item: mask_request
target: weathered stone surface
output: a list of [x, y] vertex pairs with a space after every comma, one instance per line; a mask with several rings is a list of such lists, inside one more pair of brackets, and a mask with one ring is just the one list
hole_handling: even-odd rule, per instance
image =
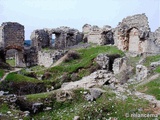
[[141, 80], [145, 79], [148, 75], [148, 71], [147, 67], [146, 67], [142, 65], [137, 65], [136, 68], [136, 78], [137, 80]]
[[[83, 37], [83, 34], [76, 29], [71, 28], [63, 26], [58, 28], [52, 29], [45, 29], [37, 30], [33, 31], [31, 35], [31, 39], [33, 43], [32, 46], [36, 46], [38, 49], [39, 50], [43, 49], [41, 48], [50, 47], [54, 47], [56, 49], [64, 49], [70, 46], [76, 45], [77, 44], [82, 41]], [[53, 45], [52, 42], [52, 35], [55, 35], [55, 39]]]
[[117, 74], [127, 69], [127, 62], [126, 58], [116, 58], [114, 61], [113, 66], [113, 70], [114, 74]]
[[74, 116], [73, 120], [80, 120], [80, 116]]
[[113, 34], [112, 29], [111, 27], [107, 25], [102, 28], [98, 28], [100, 27], [93, 25], [95, 26], [88, 25], [90, 24], [85, 24], [82, 29], [83, 29], [84, 39], [83, 37], [84, 41], [85, 41], [89, 43], [95, 43], [100, 45], [113, 44], [114, 44]]
[[73, 93], [70, 91], [66, 91], [68, 90], [64, 91], [63, 90], [61, 91], [60, 91], [56, 93], [56, 97], [57, 101], [64, 101], [69, 100], [73, 98]]
[[16, 102], [17, 98], [17, 95], [13, 94], [9, 94], [11, 95], [7, 95], [7, 101], [11, 103], [12, 103]]
[[84, 88], [86, 89], [90, 88], [94, 86], [101, 86], [105, 84], [110, 81], [112, 82], [113, 78], [113, 74], [109, 72], [107, 71], [109, 70], [100, 70], [96, 71], [88, 76], [82, 78], [82, 79], [78, 81], [65, 83], [61, 86], [61, 90], [68, 90], [80, 88]]
[[32, 47], [28, 48], [25, 48], [24, 51], [24, 57], [25, 63], [27, 67], [37, 65], [38, 63], [38, 51], [36, 47]]
[[37, 58], [38, 56], [37, 60], [38, 58], [38, 63], [36, 64], [41, 65], [45, 67], [48, 67], [52, 65], [52, 64], [63, 56], [64, 56], [67, 51], [65, 50], [56, 50], [54, 51], [38, 51], [38, 55]]
[[155, 67], [160, 66], [160, 61], [156, 61], [158, 62], [153, 62], [149, 65], [152, 67]]
[[85, 97], [87, 101], [91, 101], [95, 100], [101, 96], [104, 91], [102, 89], [98, 88], [91, 88], [90, 90], [89, 88], [90, 94], [85, 95]]
[[160, 27], [154, 32], [155, 40], [156, 44], [159, 45], [160, 45]]
[[41, 30], [35, 30], [32, 32], [30, 37], [32, 41], [32, 47], [37, 47], [38, 50], [41, 50], [41, 48], [49, 47], [50, 45], [50, 37], [48, 33], [48, 32], [43, 29], [39, 29]]
[[129, 16], [123, 19], [115, 29], [114, 36], [115, 45], [120, 49], [124, 51], [128, 51], [130, 52], [139, 54], [144, 53], [159, 53], [160, 51], [159, 47], [155, 44], [154, 36], [153, 38], [152, 36], [152, 32], [151, 34], [150, 29], [148, 23], [148, 19], [146, 15], [144, 14], [135, 14], [137, 15]]
[[25, 67], [23, 54], [24, 48], [23, 49], [24, 43], [24, 26], [18, 23], [14, 22], [4, 22], [6, 23], [2, 23], [2, 25], [0, 27], [0, 47], [2, 50], [0, 51], [5, 53], [1, 54], [0, 58], [5, 62], [6, 60], [6, 58], [5, 58], [7, 50], [13, 49], [17, 50], [16, 61], [16, 66], [19, 67], [24, 67], [24, 65]]
[[108, 54], [100, 54], [96, 57], [96, 61], [102, 69], [106, 69], [109, 70], [109, 59]]
[[32, 108], [34, 114], [35, 113], [39, 112], [43, 110], [43, 103], [36, 103], [32, 104]]

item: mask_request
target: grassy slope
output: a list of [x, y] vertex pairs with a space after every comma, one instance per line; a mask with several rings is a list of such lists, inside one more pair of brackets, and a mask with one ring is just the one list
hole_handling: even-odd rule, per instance
[[[121, 55], [122, 57], [124, 54], [124, 53], [116, 48], [117, 47], [111, 46], [95, 46], [97, 47], [92, 47], [84, 49], [77, 50], [77, 51], [80, 55], [80, 59], [72, 60], [68, 62], [65, 62], [58, 66], [53, 67], [48, 69], [43, 69], [45, 68], [38, 66], [30, 68], [38, 75], [43, 75], [45, 72], [46, 71], [50, 72], [52, 76], [51, 77], [50, 79], [44, 80], [45, 84], [49, 85], [55, 83], [55, 88], [59, 88], [62, 84], [61, 77], [65, 72], [70, 78], [71, 76], [71, 74], [78, 71], [79, 69], [83, 69], [78, 72], [78, 79], [76, 80], [80, 79], [85, 76], [90, 74], [89, 70], [87, 69], [90, 67], [96, 65], [96, 63], [93, 63], [93, 59], [100, 53], [117, 54]], [[26, 74], [28, 74], [29, 73], [25, 70], [22, 70], [21, 73], [25, 75]]]
[[[119, 100], [116, 98], [114, 93], [113, 93], [108, 89], [106, 89], [107, 92], [105, 93], [99, 98], [94, 102], [88, 102], [85, 100], [84, 99], [83, 92], [79, 92], [84, 90], [76, 90], [74, 91], [75, 95], [73, 100], [72, 101], [60, 102], [56, 102], [53, 106], [54, 109], [50, 111], [44, 112], [39, 113], [34, 116], [35, 119], [38, 120], [43, 118], [45, 120], [49, 119], [56, 120], [60, 119], [63, 120], [72, 120], [74, 116], [80, 116], [81, 119], [92, 120], [100, 120], [105, 119], [110, 117], [114, 117], [119, 119], [122, 120], [126, 120], [125, 113], [130, 113], [128, 114], [137, 113], [146, 113], [144, 112], [138, 111], [139, 108], [147, 108], [148, 104], [148, 102], [143, 100], [138, 99], [133, 96], [123, 101], [124, 100]], [[27, 99], [28, 97], [30, 100], [33, 96], [28, 95]], [[127, 118], [127, 120], [131, 120], [134, 118]]]
[[22, 82], [31, 82], [35, 83], [40, 82], [39, 80], [25, 76], [19, 74], [13, 73], [12, 73], [8, 74], [8, 76], [6, 78], [7, 81]]
[[5, 70], [0, 69], [0, 78], [2, 78], [5, 72], [3, 71]]
[[[149, 94], [155, 96], [157, 100], [160, 100], [160, 78], [158, 78], [144, 85], [140, 86], [137, 88], [138, 90], [147, 94]], [[160, 55], [155, 55], [157, 56], [151, 56], [147, 57], [145, 62], [144, 65], [147, 66], [148, 66], [152, 63], [150, 62], [155, 62], [160, 60]], [[160, 66], [159, 66], [154, 70], [156, 73], [160, 73]]]
[[[116, 48], [117, 47], [109, 46], [96, 46], [98, 47], [93, 47], [85, 49], [78, 50], [79, 54], [80, 52], [81, 58], [77, 60], [73, 60], [69, 62], [63, 63], [60, 65], [49, 69], [49, 71], [53, 73], [52, 79], [50, 80], [52, 80], [59, 77], [60, 76], [65, 72], [70, 73], [72, 73], [76, 71], [80, 68], [85, 68], [89, 67], [92, 63], [92, 60], [100, 53], [117, 54], [124, 55], [124, 53]], [[83, 75], [83, 73], [87, 73], [87, 71], [84, 71], [81, 76], [82, 77], [86, 75], [88, 74], [86, 74]]]

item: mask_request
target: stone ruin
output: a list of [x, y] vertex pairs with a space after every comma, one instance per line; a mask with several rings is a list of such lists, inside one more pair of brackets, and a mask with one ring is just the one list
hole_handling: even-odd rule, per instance
[[85, 42], [91, 43], [95, 43], [100, 45], [113, 44], [114, 44], [113, 33], [111, 26], [109, 26], [107, 25], [102, 28], [98, 28], [100, 27], [93, 25], [95, 26], [88, 25], [90, 24], [86, 24], [83, 26], [83, 30], [84, 38], [83, 38]]
[[[44, 29], [34, 30], [31, 34], [32, 45], [31, 46], [29, 49], [25, 49], [25, 58], [26, 64], [27, 66], [38, 65], [42, 65], [46, 67], [47, 67], [51, 66], [54, 62], [60, 58], [66, 53], [66, 49], [70, 46], [72, 46], [76, 45], [81, 42], [82, 42], [83, 34], [76, 29], [71, 28], [62, 26], [64, 27], [49, 29]], [[48, 48], [56, 50], [54, 51], [44, 51], [43, 48]], [[55, 36], [54, 44], [52, 41], [52, 35], [56, 35]]]
[[[52, 47], [56, 49], [64, 49], [70, 46], [72, 46], [78, 44], [80, 42], [82, 42], [83, 34], [76, 29], [71, 28], [67, 27], [66, 27], [62, 26], [64, 27], [49, 29], [42, 29], [33, 31], [31, 35], [31, 39], [33, 43], [32, 42], [32, 46], [34, 46], [38, 47], [38, 51], [39, 50], [43, 49], [41, 48]], [[52, 43], [52, 35], [55, 35], [55, 38], [54, 43]]]
[[132, 16], [128, 16], [128, 17], [123, 19], [118, 25], [115, 29], [114, 36], [115, 45], [120, 49], [123, 51], [128, 51], [132, 53], [139, 53], [137, 54], [145, 53], [150, 54], [155, 53], [155, 54], [160, 52], [160, 48], [156, 42], [154, 41], [158, 41], [159, 32], [156, 32], [157, 40], [156, 39], [154, 35], [155, 34], [151, 32], [148, 23], [148, 19], [146, 15], [144, 14], [139, 14]]
[[13, 49], [17, 50], [15, 57], [16, 61], [16, 66], [19, 67], [23, 67], [25, 66], [24, 57], [24, 26], [19, 24], [20, 23], [12, 22], [14, 23], [10, 22], [5, 22], [7, 23], [3, 23], [0, 27], [0, 61], [5, 62], [6, 62], [6, 52], [11, 49]]
[[[31, 33], [31, 37], [32, 43], [31, 47], [24, 47], [24, 27], [18, 23], [13, 22], [9, 22], [3, 23], [0, 27], [0, 62], [6, 62], [6, 52], [11, 49], [17, 50], [16, 59], [16, 66], [19, 67], [38, 65], [45, 65], [43, 66], [48, 67], [51, 65], [57, 60], [63, 56], [66, 52], [68, 47], [76, 45], [81, 42], [95, 43], [101, 45], [113, 44], [123, 51], [128, 51], [129, 53], [140, 54], [160, 54], [160, 26], [155, 32], [151, 32], [148, 23], [148, 17], [144, 14], [136, 14], [138, 15], [129, 16], [125, 18], [120, 22], [116, 28], [112, 28], [107, 25], [100, 29], [98, 26], [93, 26], [86, 24], [82, 27], [83, 31], [81, 33], [76, 29], [71, 28], [67, 27], [63, 27], [48, 29], [43, 29], [35, 30]], [[54, 51], [44, 51], [43, 48], [54, 49]], [[53, 43], [52, 35], [56, 35]]]

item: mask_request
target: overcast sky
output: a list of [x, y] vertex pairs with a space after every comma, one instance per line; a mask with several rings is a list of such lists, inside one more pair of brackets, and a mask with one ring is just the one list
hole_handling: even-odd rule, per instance
[[160, 0], [0, 0], [0, 24], [3, 22], [18, 22], [23, 25], [25, 26], [25, 39], [30, 39], [30, 35], [32, 31], [36, 29], [47, 28], [55, 28], [61, 26], [68, 26], [74, 28], [76, 28], [82, 31], [82, 26], [87, 23], [93, 25], [97, 25], [101, 27], [104, 25], [109, 25], [113, 27], [116, 27], [118, 23], [119, 22], [124, 18], [130, 15], [145, 13], [147, 16], [149, 20], [149, 24], [151, 29], [151, 31], [155, 31], [160, 25]]

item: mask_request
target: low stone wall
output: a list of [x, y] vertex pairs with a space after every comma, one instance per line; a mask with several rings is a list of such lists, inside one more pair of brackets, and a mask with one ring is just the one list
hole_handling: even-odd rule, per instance
[[38, 51], [38, 65], [41, 65], [45, 67], [49, 67], [59, 59], [63, 56], [64, 56], [64, 54], [68, 51], [64, 50], [57, 50], [59, 51], [55, 50], [57, 51]]

